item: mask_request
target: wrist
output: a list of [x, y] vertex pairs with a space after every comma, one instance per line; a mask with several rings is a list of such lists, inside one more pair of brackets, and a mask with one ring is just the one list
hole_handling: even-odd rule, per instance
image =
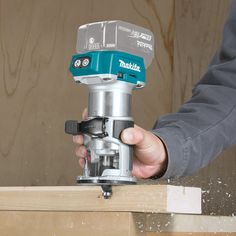
[[158, 179], [160, 178], [166, 173], [168, 165], [168, 158], [167, 149], [164, 142], [158, 137], [155, 135], [157, 139], [158, 145], [159, 146], [158, 149], [160, 150], [159, 157], [159, 163], [157, 165], [157, 169], [158, 169], [156, 173], [149, 178], [154, 179]]

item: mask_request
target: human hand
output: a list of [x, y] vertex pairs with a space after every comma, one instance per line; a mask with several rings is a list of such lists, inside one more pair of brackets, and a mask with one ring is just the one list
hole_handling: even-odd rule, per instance
[[132, 174], [138, 178], [149, 178], [153, 176], [159, 176], [163, 175], [167, 168], [168, 160], [167, 153], [164, 145], [162, 141], [156, 136], [152, 133], [136, 125], [135, 124], [134, 128], [128, 128], [124, 130], [121, 134], [121, 138], [123, 142], [130, 145], [134, 145], [134, 152], [133, 169]]
[[[121, 138], [123, 142], [129, 145], [134, 145], [134, 152], [133, 169], [132, 173], [135, 177], [140, 178], [147, 178], [158, 175], [163, 175], [167, 167], [168, 159], [165, 147], [161, 140], [156, 136], [150, 132], [143, 129], [135, 124], [134, 128], [128, 128], [122, 131]], [[85, 158], [88, 154], [86, 149], [83, 144], [84, 140], [82, 135], [73, 136], [73, 141], [77, 144], [76, 151], [76, 156], [80, 157], [79, 162], [82, 168], [83, 166], [84, 168]], [[87, 115], [87, 109], [85, 109], [82, 115], [83, 119], [86, 119]]]

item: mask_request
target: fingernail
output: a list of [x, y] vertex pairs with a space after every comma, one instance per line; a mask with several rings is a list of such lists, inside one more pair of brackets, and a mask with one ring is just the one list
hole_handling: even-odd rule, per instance
[[133, 133], [128, 131], [124, 131], [123, 136], [124, 141], [131, 142], [133, 141], [134, 137]]

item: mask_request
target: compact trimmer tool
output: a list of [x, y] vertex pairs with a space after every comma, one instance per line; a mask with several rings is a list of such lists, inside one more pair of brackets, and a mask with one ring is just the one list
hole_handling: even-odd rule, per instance
[[121, 21], [106, 21], [92, 23], [80, 26], [78, 30], [77, 41], [77, 54], [72, 57], [70, 68], [74, 81], [87, 85], [89, 89], [88, 114], [88, 119], [80, 122], [70, 120], [65, 123], [65, 132], [73, 135], [84, 134], [84, 142], [89, 154], [86, 160], [83, 175], [77, 177], [77, 183], [87, 185], [102, 185], [104, 198], [111, 196], [111, 185], [136, 184], [136, 179], [131, 175], [132, 167], [133, 147], [125, 144], [121, 141], [120, 134], [126, 128], [135, 126], [131, 114], [131, 94], [133, 89], [138, 89], [145, 86], [145, 69], [151, 64], [154, 54], [154, 43], [153, 34], [147, 29], [128, 23]]

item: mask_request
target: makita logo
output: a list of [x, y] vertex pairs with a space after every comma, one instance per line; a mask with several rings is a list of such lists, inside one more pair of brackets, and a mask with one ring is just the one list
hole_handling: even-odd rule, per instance
[[141, 67], [137, 65], [137, 64], [129, 62], [129, 63], [124, 62], [124, 61], [119, 59], [120, 66], [119, 64], [119, 66], [123, 68], [129, 69], [134, 71], [141, 72], [140, 68]]

